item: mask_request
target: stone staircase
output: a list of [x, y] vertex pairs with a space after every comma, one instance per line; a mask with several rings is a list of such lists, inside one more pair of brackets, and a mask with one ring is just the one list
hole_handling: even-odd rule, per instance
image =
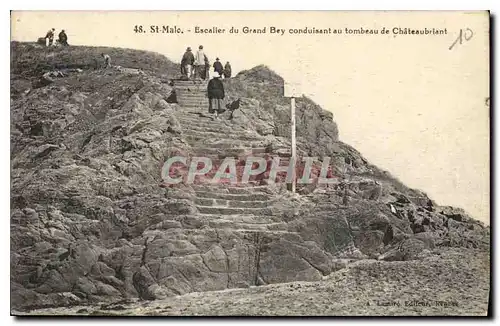
[[257, 231], [270, 233], [283, 232], [287, 232], [288, 230], [286, 223], [272, 221], [273, 210], [271, 206], [275, 200], [272, 195], [265, 192], [262, 186], [235, 187], [231, 186], [204, 186], [198, 185], [194, 187], [196, 195], [195, 203], [201, 217], [209, 220], [209, 226], [216, 228], [229, 228], [241, 232]]
[[[284, 184], [268, 185], [260, 180], [251, 180], [248, 184], [210, 183], [212, 177], [208, 176], [205, 182], [191, 184], [192, 192], [180, 202], [172, 201], [173, 207], [187, 208], [182, 213], [160, 214], [158, 221], [143, 233], [145, 239], [141, 261], [147, 261], [147, 267], [136, 273], [135, 280], [154, 279], [159, 286], [144, 285], [145, 291], [165, 290], [170, 296], [191, 292], [209, 291], [293, 281], [317, 281], [337, 268], [331, 255], [323, 250], [321, 245], [302, 236], [309, 236], [296, 224], [283, 221], [283, 202], [289, 199]], [[174, 113], [180, 124], [182, 137], [190, 148], [188, 152], [193, 155], [212, 157], [213, 170], [227, 157], [243, 158], [249, 155], [265, 155], [272, 149], [275, 155], [277, 150], [285, 156], [287, 143], [270, 137], [263, 137], [254, 131], [235, 126], [221, 116], [218, 121], [208, 114], [208, 104], [205, 98], [206, 87], [200, 82], [181, 82], [177, 84], [173, 81], [180, 105]], [[142, 281], [134, 285], [141, 287]]]
[[[222, 118], [215, 120], [208, 112], [208, 102], [203, 102], [202, 98], [206, 98], [206, 83], [183, 81], [174, 83], [180, 108], [176, 113], [176, 117], [181, 126], [184, 137], [190, 146], [194, 156], [210, 157], [214, 165], [223, 161], [225, 157], [242, 158], [249, 156], [259, 156], [269, 153], [266, 139], [255, 132], [245, 129], [240, 126], [233, 126], [230, 122]], [[288, 232], [286, 223], [280, 222], [273, 222], [272, 216], [276, 213], [272, 206], [277, 199], [277, 195], [270, 191], [269, 186], [256, 185], [251, 183], [244, 185], [205, 184], [193, 185], [196, 194], [195, 203], [201, 218], [209, 221], [209, 226], [216, 228], [223, 228], [243, 232], [255, 231], [267, 233], [277, 233]], [[290, 159], [286, 157], [281, 157], [280, 164], [287, 164]], [[280, 152], [287, 152], [283, 148]]]
[[206, 95], [207, 86], [208, 82], [201, 80], [176, 80], [174, 83], [175, 90], [177, 101], [182, 107], [208, 107], [208, 99]]

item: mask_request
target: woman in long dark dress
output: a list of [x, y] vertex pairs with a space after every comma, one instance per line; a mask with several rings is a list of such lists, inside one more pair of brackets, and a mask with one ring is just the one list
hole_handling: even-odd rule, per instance
[[214, 71], [213, 77], [208, 84], [207, 90], [209, 101], [209, 113], [215, 113], [215, 118], [218, 119], [218, 114], [224, 112], [224, 105], [223, 101], [225, 96], [224, 90], [224, 86], [220, 78], [220, 74]]

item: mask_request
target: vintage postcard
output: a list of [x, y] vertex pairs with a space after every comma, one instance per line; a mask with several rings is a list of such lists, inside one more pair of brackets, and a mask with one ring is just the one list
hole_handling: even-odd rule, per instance
[[108, 316], [486, 316], [490, 313], [490, 14], [486, 11], [80, 11], [11, 11], [10, 123], [11, 149], [10, 257], [11, 307], [12, 315]]

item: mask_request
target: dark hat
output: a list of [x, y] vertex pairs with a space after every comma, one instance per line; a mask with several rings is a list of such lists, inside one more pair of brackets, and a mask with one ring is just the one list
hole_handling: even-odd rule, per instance
[[203, 49], [203, 45], [201, 45], [200, 44], [199, 49]]
[[187, 49], [187, 51], [191, 51], [191, 47], [187, 47], [186, 51]]
[[217, 56], [216, 60], [218, 61], [219, 59]]

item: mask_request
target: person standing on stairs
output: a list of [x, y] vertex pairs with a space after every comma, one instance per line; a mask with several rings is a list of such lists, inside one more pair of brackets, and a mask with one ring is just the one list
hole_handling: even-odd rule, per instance
[[210, 77], [209, 76], [210, 64], [208, 59], [206, 55], [204, 57], [204, 67], [205, 71], [204, 73], [204, 77], [203, 79], [205, 80]]
[[224, 67], [224, 77], [225, 79], [230, 78], [232, 73], [232, 69], [230, 64], [229, 61], [227, 61]]
[[183, 66], [184, 67], [183, 72], [187, 76], [190, 80], [193, 74], [193, 65], [195, 61], [195, 59], [191, 49], [191, 47], [187, 47], [186, 51], [183, 56], [181, 62], [181, 66]]
[[224, 106], [223, 101], [225, 96], [224, 89], [224, 85], [220, 79], [220, 75], [216, 72], [214, 72], [213, 78], [209, 81], [207, 90], [209, 101], [209, 113], [215, 113], [215, 119], [218, 119], [218, 115], [224, 111]]
[[216, 60], [213, 65], [214, 71], [215, 72], [216, 72], [221, 76], [223, 75], [224, 71], [222, 64], [219, 60], [219, 58], [216, 58]]
[[204, 54], [203, 45], [200, 45], [198, 50], [195, 56], [195, 64], [194, 62], [197, 78], [200, 78], [204, 80], [206, 79], [206, 67], [205, 69], [206, 61], [208, 64], [208, 59], [206, 55]]

